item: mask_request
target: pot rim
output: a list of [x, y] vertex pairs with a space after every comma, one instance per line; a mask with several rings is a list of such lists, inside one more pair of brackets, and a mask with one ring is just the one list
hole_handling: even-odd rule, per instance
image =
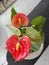
[[44, 43], [41, 43], [41, 47], [40, 47], [39, 51], [34, 51], [36, 52], [29, 53], [29, 55], [25, 58], [26, 60], [33, 59], [37, 58], [42, 52], [44, 47]]

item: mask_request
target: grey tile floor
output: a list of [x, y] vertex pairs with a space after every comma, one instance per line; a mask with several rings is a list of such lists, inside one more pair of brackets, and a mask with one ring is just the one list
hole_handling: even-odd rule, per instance
[[27, 15], [32, 11], [41, 0], [24, 0], [26, 1], [22, 0], [17, 0], [12, 6], [7, 9], [7, 11], [6, 11], [2, 14], [0, 16], [0, 65], [7, 65], [6, 58], [6, 54], [7, 50], [6, 52], [5, 47], [6, 45], [5, 44], [7, 37], [7, 33], [5, 27], [6, 24], [11, 24], [10, 21], [11, 23], [10, 16], [10, 11], [13, 6], [17, 12], [21, 12], [26, 14]]
[[36, 65], [49, 65], [49, 51], [48, 53], [49, 49], [49, 46], [48, 46], [44, 53], [42, 55], [35, 64]]
[[0, 0], [0, 15], [2, 13], [11, 5], [16, 1], [18, 0]]

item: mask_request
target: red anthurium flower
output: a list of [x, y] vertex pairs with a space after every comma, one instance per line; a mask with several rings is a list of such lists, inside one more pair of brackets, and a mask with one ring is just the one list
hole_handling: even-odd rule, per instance
[[17, 35], [13, 35], [7, 40], [6, 44], [9, 51], [12, 55], [14, 57], [15, 61], [22, 60], [29, 54], [30, 50], [30, 42], [31, 44], [29, 37], [25, 36], [22, 36], [21, 40], [18, 40], [18, 36]]
[[19, 13], [15, 15], [14, 14], [12, 21], [13, 26], [17, 27], [15, 28], [20, 28], [20, 26], [28, 26], [29, 22], [29, 21], [28, 17], [24, 14], [23, 13]]

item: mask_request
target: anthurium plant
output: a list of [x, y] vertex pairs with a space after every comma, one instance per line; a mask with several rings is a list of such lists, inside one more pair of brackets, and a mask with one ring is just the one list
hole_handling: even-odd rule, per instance
[[[15, 9], [13, 7], [11, 10], [11, 21], [12, 25], [7, 24], [6, 27], [7, 28], [15, 34], [11, 36], [7, 39], [6, 44], [8, 50], [12, 55], [15, 61], [19, 61], [24, 59], [28, 56], [26, 55], [30, 55], [28, 54], [32, 52], [30, 51], [34, 52], [39, 50], [41, 45], [44, 41], [45, 35], [44, 37], [44, 33], [42, 29], [43, 25], [45, 24], [46, 18], [42, 16], [38, 16], [36, 17], [30, 22], [28, 17], [23, 13], [17, 13]], [[30, 23], [30, 27], [29, 25]], [[14, 27], [14, 28], [13, 29], [13, 27]]]

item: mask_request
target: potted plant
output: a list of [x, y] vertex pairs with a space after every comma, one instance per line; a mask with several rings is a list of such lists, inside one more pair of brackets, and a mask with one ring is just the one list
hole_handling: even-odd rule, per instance
[[28, 17], [23, 13], [17, 13], [13, 7], [11, 10], [11, 22], [12, 24], [11, 25], [7, 24], [6, 27], [7, 32], [8, 34], [8, 38], [6, 42], [7, 49], [11, 54], [16, 62], [17, 61], [18, 61], [26, 59], [33, 59], [39, 56], [42, 51], [44, 46], [44, 42], [45, 36], [43, 31], [42, 28], [46, 20], [46, 18], [42, 16], [38, 16], [36, 17], [30, 22]]

